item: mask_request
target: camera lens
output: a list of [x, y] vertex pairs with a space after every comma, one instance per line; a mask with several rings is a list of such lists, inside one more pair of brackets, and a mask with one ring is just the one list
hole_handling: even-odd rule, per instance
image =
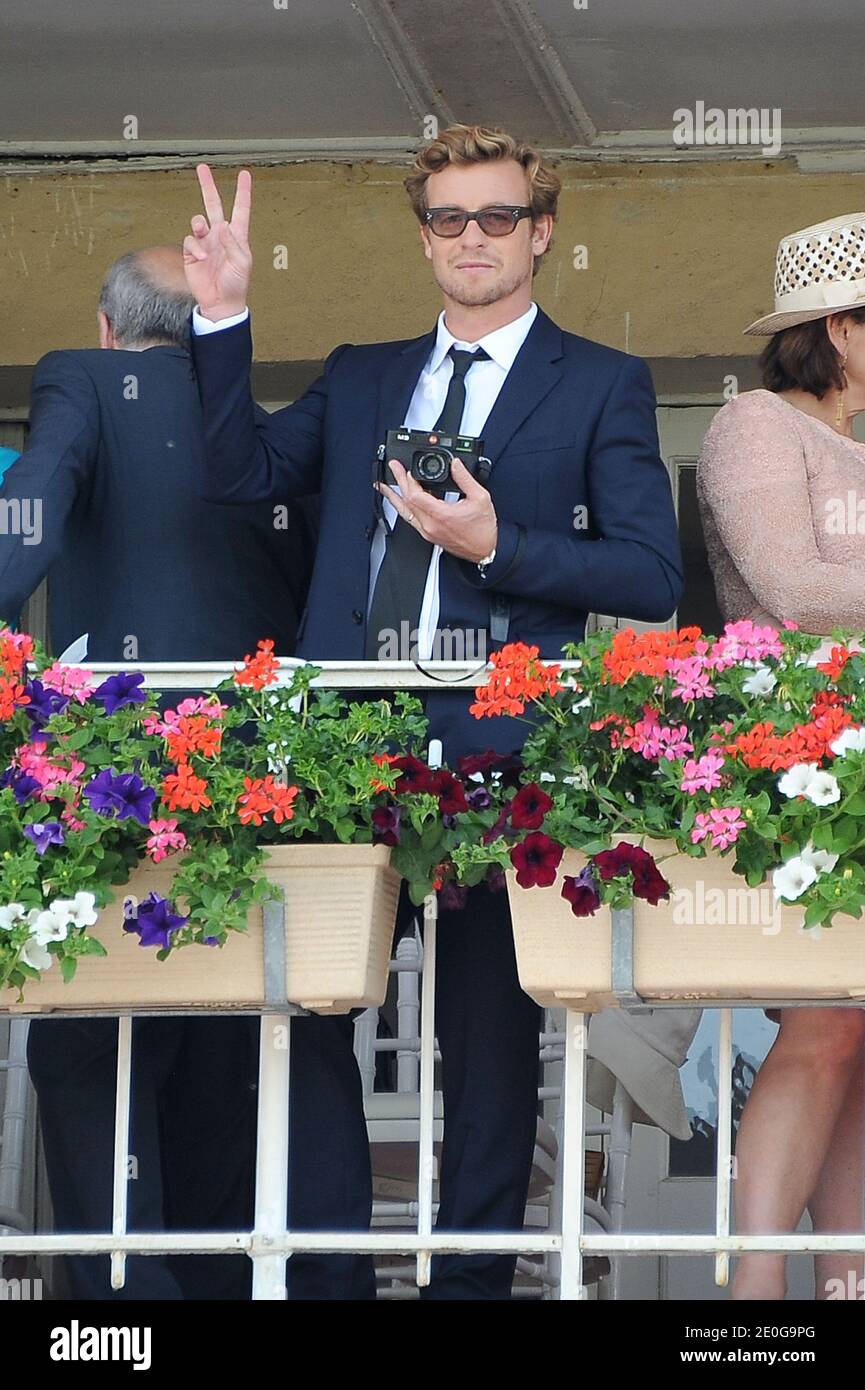
[[415, 456], [415, 462], [414, 473], [417, 480], [423, 483], [436, 483], [447, 477], [448, 467], [448, 455], [443, 452], [429, 451], [420, 453]]

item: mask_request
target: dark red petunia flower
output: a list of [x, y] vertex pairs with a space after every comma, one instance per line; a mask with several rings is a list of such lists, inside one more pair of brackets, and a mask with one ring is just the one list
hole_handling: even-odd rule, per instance
[[523, 766], [521, 757], [517, 754], [503, 754], [490, 749], [482, 753], [465, 755], [457, 760], [457, 770], [462, 777], [470, 778], [478, 772], [485, 776], [494, 772], [501, 775], [501, 785], [505, 788], [518, 785]]
[[374, 843], [395, 846], [400, 842], [400, 829], [401, 807], [392, 805], [374, 809], [372, 815], [374, 830]]
[[412, 755], [407, 754], [396, 758], [391, 765], [401, 773], [394, 789], [396, 793], [422, 793], [430, 791], [430, 781], [433, 775], [432, 771], [424, 762]]
[[632, 873], [633, 879], [633, 891], [635, 896], [647, 900], [654, 906], [662, 899], [669, 898], [670, 886], [659, 871], [652, 855], [638, 846], [624, 842], [613, 849], [593, 855], [593, 863], [603, 879], [607, 880]]
[[533, 783], [523, 787], [511, 801], [510, 806], [512, 826], [516, 829], [539, 829], [547, 812], [553, 805], [553, 799], [544, 792], [538, 784]]
[[455, 815], [468, 809], [465, 790], [461, 781], [451, 772], [445, 769], [441, 769], [432, 773], [426, 790], [439, 797], [439, 806], [443, 815]]
[[552, 885], [555, 879], [557, 869], [563, 854], [563, 847], [542, 833], [536, 831], [529, 834], [523, 842], [513, 847], [510, 853], [510, 859], [516, 871], [516, 877], [518, 885], [525, 888], [537, 886], [546, 887]]

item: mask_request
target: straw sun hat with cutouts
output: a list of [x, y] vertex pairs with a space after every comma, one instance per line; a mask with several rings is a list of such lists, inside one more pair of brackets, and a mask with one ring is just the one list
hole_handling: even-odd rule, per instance
[[771, 335], [793, 326], [844, 311], [865, 307], [865, 213], [854, 213], [835, 218], [790, 234], [780, 241], [777, 253], [775, 279], [775, 311], [756, 320], [743, 331], [750, 335]]

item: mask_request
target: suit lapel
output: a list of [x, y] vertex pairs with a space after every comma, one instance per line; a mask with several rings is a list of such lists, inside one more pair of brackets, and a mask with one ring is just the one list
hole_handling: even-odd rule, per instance
[[382, 375], [379, 387], [376, 426], [376, 445], [383, 443], [388, 430], [402, 427], [404, 423], [418, 378], [435, 343], [436, 333], [435, 328], [427, 334], [410, 342], [390, 359]]
[[534, 322], [516, 357], [482, 430], [485, 454], [495, 463], [517, 430], [538, 407], [562, 376], [562, 331], [539, 309]]

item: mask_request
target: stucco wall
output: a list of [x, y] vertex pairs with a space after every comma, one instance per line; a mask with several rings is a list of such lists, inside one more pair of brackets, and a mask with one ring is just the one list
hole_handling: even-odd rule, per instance
[[[780, 234], [865, 205], [865, 174], [799, 174], [792, 160], [773, 162], [561, 166], [564, 186], [554, 246], [535, 285], [539, 303], [565, 327], [648, 357], [737, 356], [752, 349], [741, 327], [770, 308], [774, 249]], [[257, 359], [265, 361], [321, 359], [336, 342], [409, 337], [426, 329], [440, 306], [401, 182], [405, 171], [393, 165], [307, 163], [254, 170], [253, 245], [256, 267], [253, 302]], [[2, 271], [0, 366], [31, 363], [51, 349], [95, 343], [95, 303], [104, 267], [128, 249], [181, 238], [200, 202], [193, 169], [59, 170], [55, 167], [33, 173], [7, 174], [0, 185], [0, 267]], [[574, 268], [574, 247], [587, 246], [588, 268]], [[287, 269], [274, 269], [274, 247], [286, 247]], [[223, 167], [217, 177], [227, 195], [233, 183], [233, 171]]]

